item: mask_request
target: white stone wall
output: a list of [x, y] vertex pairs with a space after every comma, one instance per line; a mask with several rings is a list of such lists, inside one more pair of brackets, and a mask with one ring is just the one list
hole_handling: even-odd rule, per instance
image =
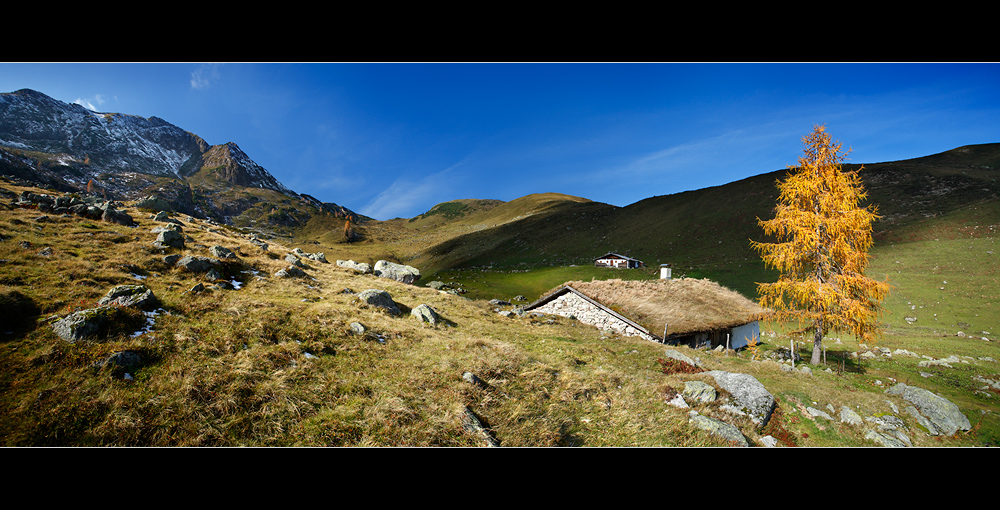
[[533, 310], [543, 313], [567, 317], [572, 316], [582, 322], [599, 328], [613, 331], [628, 336], [638, 336], [651, 341], [656, 341], [653, 337], [617, 318], [572, 292], [568, 292]]

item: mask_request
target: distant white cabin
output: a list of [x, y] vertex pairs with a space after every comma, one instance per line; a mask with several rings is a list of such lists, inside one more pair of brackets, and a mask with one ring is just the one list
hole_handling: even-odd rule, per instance
[[634, 268], [643, 267], [645, 264], [640, 260], [614, 253], [609, 253], [594, 260], [594, 262], [596, 267], [629, 268]]

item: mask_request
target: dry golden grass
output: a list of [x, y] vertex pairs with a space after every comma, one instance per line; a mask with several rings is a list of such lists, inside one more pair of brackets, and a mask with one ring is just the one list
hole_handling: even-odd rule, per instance
[[[182, 217], [189, 240], [183, 254], [209, 256], [208, 247], [218, 244], [236, 251], [240, 260], [226, 264], [227, 279], [239, 278], [241, 289], [212, 288], [200, 293], [187, 292], [197, 283], [218, 283], [163, 263], [163, 252], [152, 247], [154, 225], [146, 213], [127, 209], [139, 225], [132, 229], [68, 216], [37, 224], [38, 210], [0, 210], [0, 307], [27, 317], [9, 333], [0, 330], [0, 444], [12, 446], [484, 446], [486, 439], [463, 426], [467, 410], [475, 414], [500, 446], [723, 446], [727, 443], [687, 425], [687, 411], [667, 405], [667, 398], [698, 374], [664, 374], [658, 362], [664, 346], [634, 338], [611, 336], [571, 319], [556, 317], [503, 318], [487, 303], [308, 261], [307, 278], [275, 278], [292, 246], [270, 239], [270, 252], [259, 251], [241, 232]], [[163, 304], [152, 329], [135, 336], [127, 327], [104, 337], [69, 344], [52, 333], [51, 319], [94, 304], [112, 285], [139, 282], [150, 287]], [[750, 363], [744, 358], [688, 350], [689, 355], [702, 357], [704, 368], [751, 372], [773, 389], [786, 416], [797, 418], [791, 398], [803, 401], [821, 391], [825, 402], [877, 407], [882, 389], [861, 390], [843, 376], [819, 373], [812, 379], [785, 373], [776, 364]], [[370, 288], [387, 290], [405, 314], [399, 317], [359, 304], [354, 293]], [[137, 351], [145, 360], [127, 379], [97, 364], [121, 350]], [[444, 318], [437, 326], [419, 322], [407, 313], [424, 302]], [[763, 433], [743, 423], [740, 428], [755, 444]], [[857, 433], [843, 430], [843, 443], [862, 444]], [[304, 251], [330, 253], [328, 245], [299, 245]], [[798, 435], [810, 424], [779, 421]], [[463, 372], [477, 374], [483, 385], [466, 383]], [[723, 416], [718, 407], [706, 406], [698, 411]], [[352, 333], [352, 322], [364, 324], [365, 334]], [[49, 256], [37, 254], [45, 247], [53, 248]]]

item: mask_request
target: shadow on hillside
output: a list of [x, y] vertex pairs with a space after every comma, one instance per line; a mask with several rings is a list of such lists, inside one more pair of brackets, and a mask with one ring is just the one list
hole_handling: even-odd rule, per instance
[[0, 292], [0, 325], [0, 342], [5, 342], [21, 336], [33, 329], [37, 324], [37, 318], [41, 313], [40, 307], [29, 297], [14, 289]]

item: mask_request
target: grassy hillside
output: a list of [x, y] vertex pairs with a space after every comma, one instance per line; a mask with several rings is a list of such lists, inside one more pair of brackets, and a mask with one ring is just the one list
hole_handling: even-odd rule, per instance
[[[211, 245], [233, 248], [239, 259], [226, 263], [222, 281], [164, 264], [164, 252], [152, 246], [154, 221], [139, 211], [126, 209], [139, 223], [130, 228], [72, 216], [40, 218], [39, 210], [0, 207], [0, 307], [5, 325], [0, 353], [0, 444], [7, 446], [111, 445], [140, 446], [482, 446], [490, 440], [501, 446], [725, 446], [730, 444], [687, 423], [688, 411], [666, 404], [690, 380], [710, 381], [703, 373], [666, 373], [661, 345], [611, 334], [556, 316], [509, 318], [498, 315], [488, 303], [365, 275], [355, 275], [332, 264], [310, 263], [304, 279], [274, 277], [290, 247], [272, 238], [267, 253], [253, 245], [238, 231], [180, 217], [189, 240], [181, 254], [207, 256]], [[715, 403], [695, 406], [700, 413], [733, 421], [753, 445], [769, 434], [788, 446], [870, 446], [861, 428], [814, 420], [803, 413], [804, 405], [847, 405], [865, 415], [890, 412], [883, 391], [892, 380], [931, 385], [960, 404], [975, 424], [975, 431], [941, 439], [910, 429], [914, 445], [954, 446], [996, 444], [1000, 437], [995, 390], [981, 390], [981, 379], [997, 379], [995, 344], [942, 329], [922, 329], [931, 316], [919, 315], [917, 323], [895, 323], [885, 343], [933, 356], [958, 355], [969, 361], [956, 368], [917, 368], [917, 358], [864, 361], [848, 356], [860, 347], [849, 338], [831, 339], [828, 365], [814, 367], [813, 375], [784, 371], [776, 361], [750, 361], [748, 354], [682, 350], [700, 359], [703, 368], [751, 373], [778, 398], [778, 412], [764, 431], [728, 414]], [[52, 322], [75, 310], [90, 308], [112, 285], [142, 282], [161, 300], [160, 308], [148, 314], [124, 310], [115, 326], [94, 339], [70, 343], [54, 335]], [[997, 296], [985, 286], [962, 298], [951, 316], [930, 284], [915, 294], [943, 320], [995, 332], [996, 317], [986, 312]], [[981, 276], [974, 255], [992, 250], [993, 234], [973, 238], [939, 239], [941, 262], [920, 266], [912, 277], [942, 269], [945, 260], [969, 271], [948, 271], [948, 282]], [[405, 314], [397, 317], [359, 303], [352, 293], [369, 288], [387, 290]], [[770, 326], [757, 360], [770, 358], [795, 339], [778, 326]], [[103, 362], [117, 352], [138, 352], [142, 360], [127, 376]], [[423, 302], [435, 308], [444, 321], [435, 326], [419, 322], [405, 313]], [[469, 412], [487, 428], [487, 436], [466, 427]], [[905, 268], [923, 259], [891, 251]], [[537, 280], [580, 277], [581, 267]], [[969, 317], [964, 305], [980, 299], [976, 293], [986, 296]], [[465, 371], [479, 376], [482, 386], [464, 381]], [[352, 333], [352, 322], [364, 324], [365, 333]], [[6, 197], [23, 189], [4, 184]], [[198, 282], [210, 287], [199, 293], [189, 291]]]

